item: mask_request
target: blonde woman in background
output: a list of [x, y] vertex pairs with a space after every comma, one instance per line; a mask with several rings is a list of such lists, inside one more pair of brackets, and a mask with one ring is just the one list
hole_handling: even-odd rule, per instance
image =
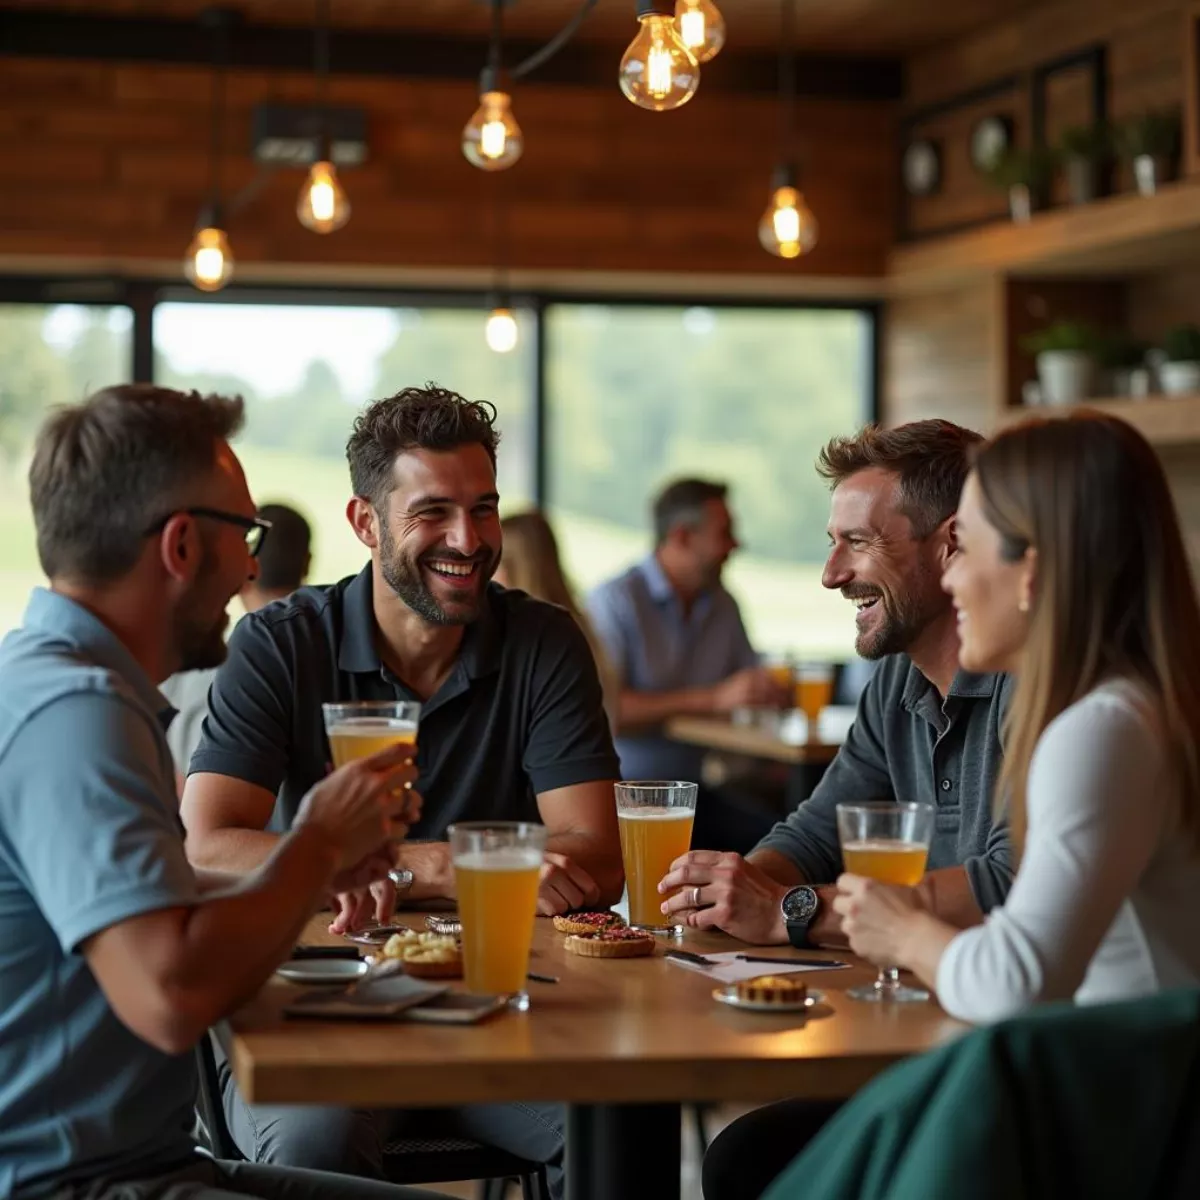
[[494, 577], [495, 581], [505, 587], [521, 590], [538, 599], [558, 605], [569, 612], [581, 629], [593, 653], [602, 686], [605, 708], [611, 726], [616, 716], [618, 680], [587, 618], [579, 607], [563, 572], [557, 541], [551, 526], [540, 511], [529, 510], [502, 519], [503, 552], [501, 564]]

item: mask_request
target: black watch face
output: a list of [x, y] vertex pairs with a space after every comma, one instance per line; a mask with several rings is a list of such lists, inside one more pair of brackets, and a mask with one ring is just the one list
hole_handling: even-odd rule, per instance
[[784, 898], [781, 905], [786, 924], [806, 924], [812, 920], [818, 905], [817, 895], [811, 887], [803, 886], [792, 889]]

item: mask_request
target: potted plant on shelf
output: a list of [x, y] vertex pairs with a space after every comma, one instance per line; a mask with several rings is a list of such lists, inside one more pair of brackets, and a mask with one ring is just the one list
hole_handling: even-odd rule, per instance
[[1070, 202], [1075, 205], [1085, 204], [1095, 200], [1102, 191], [1102, 172], [1112, 153], [1112, 135], [1110, 126], [1104, 121], [1088, 126], [1076, 126], [1066, 129], [1061, 136], [1059, 150], [1064, 168]]
[[1177, 109], [1150, 111], [1131, 118], [1120, 127], [1119, 142], [1122, 155], [1131, 164], [1138, 193], [1146, 196], [1155, 194], [1159, 186], [1175, 177], [1180, 145], [1181, 117]]
[[1158, 369], [1163, 392], [1170, 395], [1200, 394], [1200, 329], [1193, 325], [1182, 325], [1170, 330], [1163, 340], [1162, 349], [1165, 360], [1161, 362]]
[[1045, 206], [1049, 184], [1056, 164], [1056, 154], [1045, 148], [1013, 148], [995, 160], [985, 173], [992, 183], [1008, 192], [1011, 219], [1018, 224], [1030, 221], [1033, 212]]
[[1080, 402], [1089, 395], [1095, 368], [1095, 357], [1098, 339], [1093, 327], [1081, 322], [1061, 321], [1022, 339], [1022, 348], [1035, 356], [1042, 400], [1046, 405], [1063, 406]]
[[1096, 354], [1097, 365], [1104, 374], [1100, 386], [1104, 393], [1116, 397], [1146, 397], [1150, 391], [1150, 373], [1146, 365], [1149, 345], [1125, 335], [1113, 335], [1100, 339]]

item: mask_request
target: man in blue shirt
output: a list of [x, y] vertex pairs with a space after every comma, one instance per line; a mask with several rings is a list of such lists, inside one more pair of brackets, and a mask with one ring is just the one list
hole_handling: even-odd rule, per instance
[[392, 842], [416, 815], [415, 771], [398, 749], [336, 772], [310, 790], [293, 830], [258, 872], [238, 883], [188, 864], [164, 728], [172, 713], [155, 685], [173, 670], [213, 666], [223, 657], [226, 604], [254, 572], [253, 557], [265, 533], [228, 440], [242, 422], [241, 402], [144, 386], [109, 388], [49, 418], [38, 437], [29, 477], [38, 551], [51, 588], [34, 591], [23, 624], [0, 645], [0, 1046], [0, 1197], [66, 1200], [148, 1200], [165, 1196], [397, 1199], [397, 1189], [337, 1177], [213, 1161], [199, 1153], [191, 1134], [197, 1081], [191, 1049], [214, 1023], [255, 992], [291, 950], [310, 913], [332, 890], [382, 877], [393, 862]]
[[[625, 779], [672, 779], [699, 781], [703, 751], [665, 738], [661, 726], [673, 716], [728, 713], [745, 706], [780, 706], [789, 699], [758, 663], [736, 601], [720, 582], [724, 565], [738, 546], [724, 484], [697, 479], [681, 479], [667, 486], [653, 502], [655, 549], [649, 557], [592, 591], [587, 606], [595, 630], [620, 681], [616, 746]], [[706, 789], [700, 800], [693, 844], [747, 850], [769, 829], [771, 822]]]

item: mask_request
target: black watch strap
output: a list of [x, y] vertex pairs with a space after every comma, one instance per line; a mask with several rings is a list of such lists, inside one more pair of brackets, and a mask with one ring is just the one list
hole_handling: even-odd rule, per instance
[[810, 927], [817, 914], [818, 908], [818, 895], [813, 887], [802, 885], [790, 890], [784, 897], [781, 904], [788, 940], [793, 947], [799, 949], [808, 949], [813, 948], [808, 936]]

